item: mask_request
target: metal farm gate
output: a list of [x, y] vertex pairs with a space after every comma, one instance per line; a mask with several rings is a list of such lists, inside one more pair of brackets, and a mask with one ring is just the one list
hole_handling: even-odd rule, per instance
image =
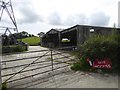
[[54, 76], [56, 76], [56, 79], [60, 79], [58, 81], [62, 79], [65, 75], [58, 76], [61, 74], [66, 73], [71, 71], [70, 69], [70, 65], [72, 64], [75, 59], [76, 58], [70, 55], [64, 51], [54, 50], [50, 49], [52, 50], [45, 50], [33, 51], [20, 53], [8, 54], [2, 56], [2, 68], [1, 72], [2, 76], [2, 83], [6, 82], [8, 88], [37, 88], [54, 87], [59, 87], [54, 81]]

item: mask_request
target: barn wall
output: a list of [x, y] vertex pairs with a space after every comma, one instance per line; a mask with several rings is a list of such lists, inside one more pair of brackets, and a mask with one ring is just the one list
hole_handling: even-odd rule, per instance
[[[86, 40], [93, 34], [109, 35], [112, 34], [113, 30], [113, 28], [100, 27], [94, 26], [93, 26], [77, 25], [73, 27], [72, 27], [56, 33], [55, 35], [55, 33], [53, 34], [48, 33], [44, 38], [43, 36], [43, 46], [50, 47], [50, 46], [57, 47], [65, 47], [63, 46], [67, 47], [72, 46], [77, 46], [77, 48], [80, 48], [78, 47], [86, 41], [84, 40]], [[71, 42], [67, 43], [63, 43], [61, 42], [62, 38], [67, 38], [71, 39]], [[90, 29], [94, 29], [94, 32], [92, 33], [91, 34]], [[119, 30], [120, 32], [120, 29]]]

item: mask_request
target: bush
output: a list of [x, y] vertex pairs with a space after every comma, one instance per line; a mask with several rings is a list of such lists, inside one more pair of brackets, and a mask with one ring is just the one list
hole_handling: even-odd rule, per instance
[[[117, 34], [112, 34], [114, 35], [106, 36], [100, 35], [96, 35], [90, 38], [81, 46], [80, 53], [78, 57], [80, 58], [79, 63], [83, 63], [81, 65], [79, 64], [80, 69], [85, 70], [87, 70], [92, 69], [89, 64], [88, 64], [86, 60], [89, 59], [93, 62], [96, 59], [102, 60], [106, 58], [109, 58], [112, 62], [112, 69], [111, 71], [117, 72], [119, 70], [118, 65], [118, 60], [120, 60], [119, 56], [120, 46], [120, 33], [119, 35]], [[76, 65], [77, 64], [74, 64], [72, 68], [74, 67], [75, 69]], [[105, 69], [104, 71], [106, 71]], [[77, 67], [78, 69], [78, 66]]]
[[18, 46], [13, 46], [13, 51], [16, 52], [21, 52], [26, 50], [25, 46], [24, 46], [16, 45]]
[[13, 45], [9, 46], [3, 46], [2, 49], [2, 53], [9, 53], [18, 52], [27, 51], [27, 49], [28, 49], [26, 45]]
[[3, 82], [5, 83], [2, 83], [2, 90], [7, 90], [7, 82]]

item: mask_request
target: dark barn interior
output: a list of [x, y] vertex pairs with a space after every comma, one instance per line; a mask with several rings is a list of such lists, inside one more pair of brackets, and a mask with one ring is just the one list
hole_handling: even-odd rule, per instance
[[68, 42], [61, 42], [61, 47], [63, 47], [76, 46], [77, 44], [77, 30], [71, 30], [73, 31], [69, 31], [65, 32], [67, 31], [62, 31], [61, 34], [61, 40], [65, 38], [66, 38], [70, 41]]

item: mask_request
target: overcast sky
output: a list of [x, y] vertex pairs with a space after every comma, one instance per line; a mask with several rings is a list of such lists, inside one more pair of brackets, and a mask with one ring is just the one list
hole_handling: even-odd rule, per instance
[[[113, 27], [113, 25], [115, 22], [117, 26], [118, 20], [118, 1], [120, 0], [12, 0], [13, 7], [15, 16], [17, 23], [19, 31], [19, 32], [24, 30], [25, 31], [29, 32], [29, 33], [37, 35], [40, 32], [46, 32], [50, 30], [52, 28], [59, 28], [64, 29], [78, 24], [83, 25], [89, 25], [106, 26]], [[7, 18], [7, 16], [4, 11], [4, 17], [2, 18], [2, 22], [11, 24], [10, 23], [9, 18]]]

